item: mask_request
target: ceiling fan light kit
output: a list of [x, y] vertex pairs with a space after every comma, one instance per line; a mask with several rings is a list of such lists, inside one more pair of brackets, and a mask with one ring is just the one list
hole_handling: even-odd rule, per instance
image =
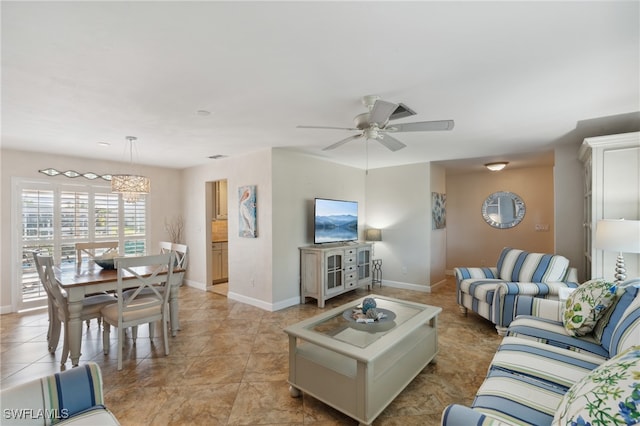
[[376, 140], [388, 149], [394, 152], [407, 146], [404, 143], [388, 134], [393, 133], [423, 131], [445, 131], [452, 130], [454, 126], [454, 120], [426, 121], [422, 122], [402, 123], [390, 125], [388, 121], [413, 116], [416, 112], [402, 103], [395, 103], [382, 100], [376, 95], [367, 95], [362, 98], [362, 103], [370, 111], [357, 115], [354, 119], [355, 128], [320, 126], [307, 126], [299, 125], [298, 128], [328, 129], [355, 131], [362, 132], [341, 140], [322, 149], [331, 150], [339, 147], [350, 141], [362, 138]]

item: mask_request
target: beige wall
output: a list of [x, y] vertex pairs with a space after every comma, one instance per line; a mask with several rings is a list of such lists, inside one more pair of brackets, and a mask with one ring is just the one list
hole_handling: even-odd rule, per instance
[[[447, 176], [446, 184], [447, 236], [447, 269], [451, 270], [458, 266], [494, 266], [503, 247], [507, 246], [535, 252], [554, 253], [554, 201], [553, 166], [539, 168], [507, 169], [500, 172], [482, 172]], [[513, 229], [497, 229], [490, 226], [482, 219], [481, 208], [484, 200], [492, 193], [498, 191], [507, 191], [517, 193], [526, 204], [526, 213], [522, 222]], [[536, 224], [550, 225], [548, 231], [542, 232], [535, 230]]]
[[[430, 255], [430, 287], [444, 282], [446, 278], [446, 267], [447, 255], [446, 251], [448, 234], [446, 226], [444, 229], [432, 229], [433, 218], [430, 215], [428, 226], [430, 230], [430, 238], [431, 244]], [[431, 164], [430, 170], [431, 176], [430, 193], [426, 196], [430, 196], [433, 192], [446, 194], [446, 175], [445, 168], [440, 165]], [[445, 209], [446, 207], [446, 199], [445, 201]], [[431, 205], [430, 210], [433, 210]]]
[[374, 257], [382, 259], [382, 278], [385, 285], [426, 292], [430, 291], [431, 279], [431, 204], [431, 163], [419, 163], [410, 165], [369, 170], [366, 181], [366, 226], [382, 229], [382, 241], [374, 244]]

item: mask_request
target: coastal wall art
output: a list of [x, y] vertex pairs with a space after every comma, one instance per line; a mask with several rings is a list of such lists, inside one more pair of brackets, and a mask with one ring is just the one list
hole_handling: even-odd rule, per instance
[[240, 186], [238, 190], [239, 202], [239, 236], [245, 238], [257, 238], [257, 222], [256, 185]]

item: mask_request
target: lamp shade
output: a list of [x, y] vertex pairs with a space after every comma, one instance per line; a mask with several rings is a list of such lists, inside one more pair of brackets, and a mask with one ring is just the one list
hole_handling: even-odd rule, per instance
[[382, 241], [381, 234], [381, 229], [377, 229], [371, 228], [365, 231], [365, 237], [366, 241]]
[[626, 220], [605, 219], [597, 221], [596, 228], [594, 247], [600, 249], [607, 251], [611, 251], [623, 253], [640, 253], [640, 220]]

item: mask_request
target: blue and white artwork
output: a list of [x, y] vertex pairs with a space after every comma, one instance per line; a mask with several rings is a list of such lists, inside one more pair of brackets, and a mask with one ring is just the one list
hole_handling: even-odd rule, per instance
[[238, 190], [239, 202], [239, 236], [246, 238], [257, 238], [256, 215], [256, 185], [240, 186]]
[[432, 229], [444, 229], [446, 226], [446, 194], [440, 193], [432, 192]]

